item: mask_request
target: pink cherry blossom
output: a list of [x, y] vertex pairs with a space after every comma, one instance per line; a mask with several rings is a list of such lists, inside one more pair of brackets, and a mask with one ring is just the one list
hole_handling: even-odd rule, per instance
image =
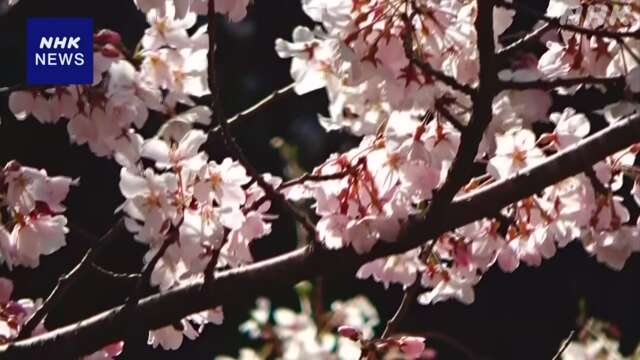
[[246, 174], [245, 169], [238, 163], [226, 157], [220, 165], [212, 161], [202, 167], [198, 173], [199, 180], [194, 187], [194, 196], [201, 202], [207, 203], [214, 201], [224, 206], [238, 207], [244, 204], [246, 198], [244, 189], [241, 187], [248, 183], [250, 179]]
[[398, 339], [400, 350], [406, 355], [408, 359], [415, 359], [421, 356], [425, 349], [425, 342], [424, 344], [425, 339], [420, 337], [404, 336]]
[[197, 167], [197, 164], [202, 160], [202, 156], [198, 151], [200, 147], [207, 139], [206, 134], [199, 130], [191, 130], [184, 135], [177, 144], [171, 144], [163, 140], [156, 138], [148, 140], [142, 145], [141, 156], [154, 160], [157, 167], [161, 169], [173, 166], [176, 167], [186, 165], [188, 166], [190, 162], [194, 162], [193, 167]]
[[496, 138], [497, 145], [496, 154], [489, 162], [487, 170], [492, 176], [498, 179], [504, 178], [517, 172], [522, 169], [535, 164], [543, 160], [544, 156], [541, 150], [536, 147], [535, 139], [535, 135], [529, 130], [522, 129], [509, 132], [503, 135], [497, 135]]
[[577, 114], [575, 110], [571, 108], [566, 108], [563, 113], [554, 113], [550, 115], [550, 120], [556, 124], [555, 135], [555, 140], [559, 148], [562, 149], [573, 144], [588, 135], [590, 131], [590, 124], [587, 118], [584, 114]]
[[66, 226], [67, 220], [64, 216], [60, 215], [52, 216], [46, 215], [31, 216], [21, 217], [11, 233], [10, 243], [13, 253], [11, 263], [17, 265], [22, 265], [36, 268], [39, 264], [39, 259], [41, 255], [50, 255], [66, 244], [65, 237], [69, 230]]

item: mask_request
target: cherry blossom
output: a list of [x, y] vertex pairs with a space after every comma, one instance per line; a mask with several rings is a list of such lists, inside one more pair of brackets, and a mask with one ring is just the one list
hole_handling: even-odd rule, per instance
[[523, 129], [509, 132], [503, 135], [496, 135], [496, 141], [497, 145], [496, 156], [490, 160], [487, 170], [491, 175], [498, 179], [506, 177], [543, 160], [544, 156], [541, 150], [536, 147], [535, 136], [530, 130]]
[[[177, 325], [171, 325], [155, 330], [149, 332], [148, 344], [155, 348], [159, 346], [166, 350], [176, 350], [181, 346], [184, 336], [192, 340], [198, 337], [200, 332], [202, 331], [201, 326], [207, 323], [213, 323], [218, 325], [222, 323], [223, 319], [222, 309], [219, 307], [217, 308], [192, 315], [184, 319]], [[194, 325], [200, 326], [197, 329]]]
[[124, 167], [121, 171], [120, 189], [126, 200], [122, 207], [123, 211], [133, 220], [143, 222], [142, 226], [132, 221], [128, 222], [129, 229], [137, 233], [137, 239], [146, 242], [158, 240], [166, 230], [166, 221], [172, 222], [178, 211], [172, 203], [171, 196], [178, 188], [178, 180], [175, 174], [167, 173], [159, 175], [148, 169], [141, 174], [137, 174]]
[[4, 344], [16, 338], [25, 322], [42, 303], [41, 299], [35, 300], [25, 298], [17, 300], [12, 300], [14, 287], [13, 283], [10, 279], [4, 278], [0, 278], [0, 313], [2, 316], [0, 323], [0, 342]]
[[415, 359], [421, 356], [425, 349], [424, 338], [407, 336], [404, 336], [399, 339], [400, 346], [400, 350], [410, 359]]
[[246, 199], [244, 190], [242, 186], [248, 183], [250, 178], [246, 176], [245, 169], [237, 163], [233, 162], [230, 158], [225, 158], [221, 164], [211, 162], [200, 169], [198, 174], [199, 180], [195, 185], [194, 190], [194, 196], [201, 202], [209, 202], [214, 201], [225, 206], [237, 207], [243, 205]]
[[555, 141], [560, 149], [562, 149], [573, 144], [588, 135], [590, 131], [590, 124], [587, 118], [584, 114], [577, 114], [575, 110], [571, 108], [566, 108], [563, 113], [554, 113], [550, 115], [550, 120], [556, 124], [555, 135]]
[[4, 184], [0, 204], [4, 211], [12, 216], [12, 222], [8, 224], [0, 224], [0, 251], [3, 259], [9, 267], [18, 266], [38, 267], [40, 255], [50, 255], [66, 244], [65, 238], [68, 231], [66, 217], [60, 213], [65, 212], [65, 207], [62, 203], [68, 195], [71, 186], [79, 183], [69, 178], [60, 176], [49, 177], [46, 171], [24, 166], [15, 161], [8, 163], [0, 173], [0, 178]]
[[[251, 318], [240, 326], [241, 330], [253, 338], [264, 341], [271, 341], [275, 338], [282, 347], [283, 359], [297, 359], [302, 357], [312, 359], [358, 359], [361, 352], [359, 344], [342, 335], [347, 328], [367, 339], [373, 337], [373, 330], [379, 320], [376, 309], [363, 297], [358, 297], [343, 301], [336, 301], [331, 306], [331, 311], [327, 314], [329, 321], [326, 329], [321, 329], [314, 323], [310, 308], [304, 307], [299, 313], [287, 308], [278, 308], [273, 310], [267, 299], [258, 299], [256, 309], [252, 311]], [[307, 302], [302, 294], [301, 299], [303, 303]]]
[[191, 130], [184, 135], [177, 143], [169, 143], [161, 139], [156, 138], [147, 140], [142, 146], [141, 152], [141, 156], [154, 160], [156, 165], [160, 169], [167, 168], [172, 166], [176, 167], [187, 166], [197, 167], [202, 160], [204, 154], [197, 151], [207, 139], [206, 135], [201, 130]]
[[326, 78], [327, 74], [330, 70], [330, 61], [332, 54], [332, 43], [318, 40], [310, 29], [303, 27], [297, 27], [293, 33], [293, 44], [280, 39], [276, 40], [276, 50], [279, 56], [283, 58], [287, 58], [292, 57], [291, 74], [296, 81], [296, 93], [303, 94], [326, 86]]

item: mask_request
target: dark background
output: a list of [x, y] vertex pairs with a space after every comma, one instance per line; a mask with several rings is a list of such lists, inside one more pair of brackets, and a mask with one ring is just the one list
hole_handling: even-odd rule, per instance
[[[640, 295], [636, 281], [640, 268], [639, 257], [632, 257], [622, 272], [611, 271], [587, 256], [579, 243], [575, 242], [535, 270], [522, 266], [514, 274], [505, 274], [496, 269], [489, 271], [476, 289], [476, 302], [470, 306], [449, 302], [427, 307], [416, 305], [400, 328], [416, 333], [434, 331], [453, 337], [473, 351], [479, 359], [550, 359], [571, 329], [575, 328], [580, 299], [584, 300], [588, 314], [610, 320], [621, 328], [625, 349], [634, 349], [640, 316], [636, 308]], [[112, 212], [123, 200], [118, 190], [119, 168], [112, 160], [94, 157], [87, 148], [69, 144], [64, 121], [53, 126], [40, 124], [33, 118], [18, 123], [8, 110], [4, 93], [0, 98], [0, 165], [14, 158], [26, 165], [45, 168], [53, 175], [64, 175], [81, 178], [80, 186], [73, 188], [67, 202], [71, 228], [82, 228], [98, 235], [103, 234], [118, 218]], [[288, 39], [295, 25], [312, 25], [296, 0], [256, 0], [243, 23], [230, 24], [220, 19], [221, 34], [218, 57], [225, 113], [231, 115], [251, 105], [274, 90], [290, 83], [289, 62], [278, 58], [273, 49], [277, 37]], [[259, 170], [282, 175], [286, 165], [280, 153], [269, 144], [273, 137], [281, 137], [298, 151], [300, 164], [307, 170], [321, 162], [331, 153], [352, 145], [354, 140], [344, 134], [324, 132], [316, 120], [316, 112], [326, 112], [327, 99], [321, 90], [312, 94], [285, 99], [237, 128], [234, 133]], [[143, 14], [136, 10], [131, 0], [65, 0], [47, 1], [24, 0], [0, 18], [0, 87], [24, 83], [25, 19], [30, 16], [89, 16], [94, 18], [96, 29], [109, 28], [120, 32], [129, 48], [133, 48], [143, 33], [146, 24]], [[246, 319], [255, 299], [238, 298], [225, 306], [225, 324], [218, 327], [210, 325], [196, 342], [187, 340], [177, 352], [154, 350], [146, 344], [146, 333], [132, 335], [121, 359], [211, 359], [218, 354], [236, 355], [238, 347], [246, 343], [245, 337], [237, 332], [238, 324]], [[9, 274], [5, 268], [1, 272], [16, 281], [16, 297], [45, 297], [55, 284], [58, 276], [72, 268], [90, 245], [88, 239], [73, 232], [67, 237], [68, 245], [53, 255], [42, 258], [42, 265], [36, 269], [18, 269]], [[96, 274], [74, 288], [67, 302], [50, 316], [47, 324], [52, 327], [67, 323], [120, 303], [127, 293], [120, 285]], [[378, 309], [383, 323], [391, 316], [401, 297], [401, 289], [394, 287], [387, 291], [373, 281], [359, 281], [349, 274], [324, 280], [326, 303], [338, 298], [345, 299], [360, 293], [367, 294]], [[108, 249], [100, 261], [106, 268], [123, 272], [139, 272], [145, 247], [123, 238]], [[292, 249], [296, 242], [292, 220], [284, 216], [274, 224], [273, 235], [254, 242], [254, 256], [260, 259]], [[291, 288], [282, 288], [278, 293], [268, 294], [278, 304], [296, 308], [296, 294]], [[434, 338], [429, 344], [439, 349], [442, 359], [465, 359], [461, 353]], [[211, 139], [208, 150], [214, 159], [226, 157], [220, 139]], [[510, 33], [516, 34], [532, 24], [528, 19], [518, 19]], [[531, 1], [531, 6], [546, 9], [545, 2]], [[0, 0], [0, 10], [6, 8]]]

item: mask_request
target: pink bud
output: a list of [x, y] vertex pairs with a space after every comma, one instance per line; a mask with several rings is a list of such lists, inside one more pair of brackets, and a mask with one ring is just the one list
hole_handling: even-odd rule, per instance
[[622, 333], [620, 329], [616, 326], [612, 324], [610, 324], [607, 329], [609, 334], [613, 337], [617, 339], [621, 338], [622, 337]]
[[101, 50], [101, 54], [106, 57], [109, 58], [116, 58], [120, 57], [121, 53], [116, 47], [111, 44], [106, 44]]
[[4, 278], [0, 278], [0, 303], [5, 304], [9, 302], [11, 295], [13, 291], [13, 284], [11, 280]]
[[402, 337], [398, 340], [400, 349], [409, 359], [413, 359], [417, 358], [421, 356], [425, 349], [425, 342], [424, 344], [425, 339], [421, 337], [416, 337], [406, 336]]
[[121, 354], [123, 350], [124, 345], [124, 341], [118, 341], [103, 348], [103, 351], [111, 357], [115, 357]]
[[94, 39], [95, 43], [100, 44], [110, 44], [118, 46], [121, 45], [122, 41], [120, 34], [114, 31], [107, 29], [101, 29], [98, 33], [94, 35]]
[[20, 304], [16, 302], [10, 301], [5, 308], [5, 311], [9, 314], [13, 315], [14, 316], [18, 316], [25, 315], [26, 313], [26, 309]]
[[19, 171], [21, 167], [21, 165], [18, 161], [14, 160], [11, 160], [5, 165], [4, 170], [8, 172], [12, 172]]
[[347, 325], [343, 325], [338, 328], [338, 333], [342, 336], [348, 338], [353, 341], [358, 341], [360, 338], [360, 332], [356, 329], [352, 327]]

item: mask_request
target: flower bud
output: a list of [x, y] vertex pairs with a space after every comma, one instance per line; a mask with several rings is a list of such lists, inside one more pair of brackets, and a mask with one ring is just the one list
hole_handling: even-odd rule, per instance
[[9, 314], [16, 316], [18, 316], [26, 314], [26, 310], [20, 303], [11, 301], [5, 306], [5, 311]]
[[122, 43], [122, 39], [119, 33], [108, 29], [101, 29], [98, 33], [94, 35], [94, 42], [98, 44], [111, 44], [115, 46], [120, 46]]
[[4, 170], [6, 172], [10, 172], [19, 171], [22, 165], [17, 161], [15, 160], [11, 160], [5, 165]]
[[338, 328], [338, 333], [342, 336], [348, 338], [353, 341], [358, 341], [360, 338], [360, 332], [356, 329], [352, 327], [347, 325], [343, 325]]
[[401, 337], [398, 341], [400, 349], [408, 358], [413, 359], [418, 358], [424, 352], [425, 348], [424, 338], [420, 337], [404, 336], [406, 337]]
[[106, 57], [109, 58], [118, 58], [121, 54], [120, 50], [119, 50], [114, 46], [111, 44], [106, 44], [105, 46], [101, 48], [101, 54]]
[[9, 302], [10, 300], [11, 295], [13, 291], [13, 284], [11, 280], [4, 278], [0, 278], [0, 303], [5, 304]]

